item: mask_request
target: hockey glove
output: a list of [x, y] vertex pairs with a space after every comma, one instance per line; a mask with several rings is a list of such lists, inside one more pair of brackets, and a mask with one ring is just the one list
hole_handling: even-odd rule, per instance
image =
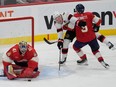
[[82, 28], [86, 26], [86, 22], [81, 20], [78, 22], [78, 26]]
[[31, 78], [33, 74], [33, 69], [31, 68], [26, 68], [26, 70], [25, 68], [19, 76], [19, 78]]
[[97, 24], [93, 24], [93, 26], [94, 32], [98, 32], [100, 27], [100, 26], [95, 25]]
[[57, 47], [60, 49], [63, 48], [63, 39], [58, 39]]

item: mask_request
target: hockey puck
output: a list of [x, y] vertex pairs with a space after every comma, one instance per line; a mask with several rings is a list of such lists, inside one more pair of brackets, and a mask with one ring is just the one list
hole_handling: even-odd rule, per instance
[[30, 82], [32, 80], [29, 79], [28, 81]]

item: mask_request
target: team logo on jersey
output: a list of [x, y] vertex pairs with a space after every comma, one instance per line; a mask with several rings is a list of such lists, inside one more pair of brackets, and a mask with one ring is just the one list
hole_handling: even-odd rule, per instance
[[17, 56], [14, 57], [15, 59], [19, 59], [19, 57]]

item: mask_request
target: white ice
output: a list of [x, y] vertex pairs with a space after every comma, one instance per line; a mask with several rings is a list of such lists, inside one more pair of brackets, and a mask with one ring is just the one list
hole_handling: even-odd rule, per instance
[[[77, 65], [76, 62], [79, 58], [76, 54], [72, 47], [73, 41], [70, 45], [69, 48], [69, 52], [67, 60], [67, 61], [61, 68], [59, 72], [59, 63], [58, 65], [59, 57], [59, 51], [57, 48], [56, 44], [49, 45], [44, 42], [40, 42], [35, 44], [35, 48], [37, 51], [39, 58], [39, 69], [41, 73], [40, 74], [37, 78], [33, 79], [31, 80], [33, 81], [28, 82], [27, 79], [8, 80], [6, 77], [0, 77], [0, 87], [116, 87], [116, 50], [111, 50], [104, 44], [100, 42], [99, 41], [101, 48], [100, 46], [100, 51], [106, 62], [110, 65], [110, 69], [105, 69], [97, 60], [92, 54], [89, 46], [84, 47], [83, 50], [87, 55], [88, 59], [88, 66]], [[107, 36], [107, 37], [110, 41], [116, 45], [116, 36]], [[0, 49], [2, 52], [6, 51], [10, 46], [6, 47], [8, 48], [2, 47]]]

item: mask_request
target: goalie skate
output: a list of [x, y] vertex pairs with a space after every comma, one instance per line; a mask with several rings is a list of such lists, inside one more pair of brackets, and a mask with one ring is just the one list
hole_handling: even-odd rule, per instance
[[77, 60], [77, 64], [80, 65], [88, 65], [88, 62], [86, 58], [82, 60]]

